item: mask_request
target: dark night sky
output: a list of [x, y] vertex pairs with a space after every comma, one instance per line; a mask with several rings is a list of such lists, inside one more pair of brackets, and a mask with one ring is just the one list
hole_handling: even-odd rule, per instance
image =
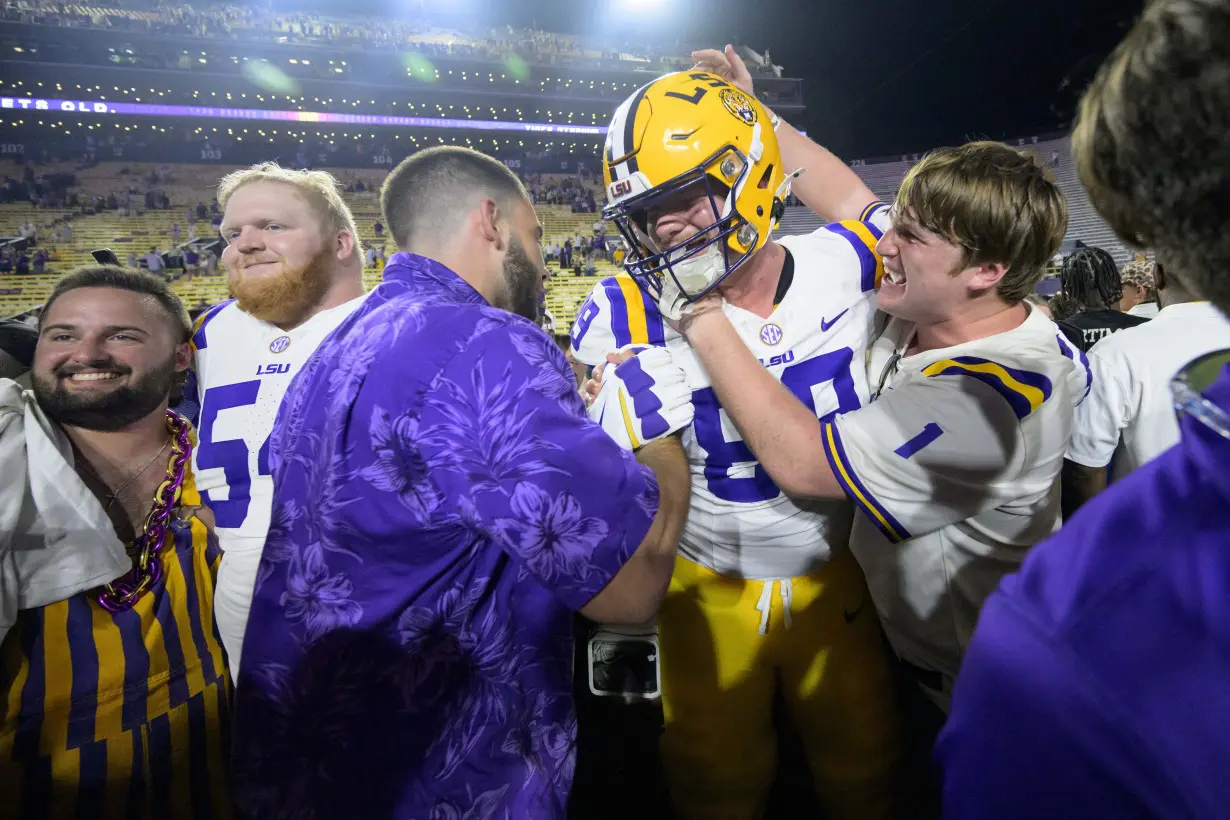
[[[648, 36], [667, 42], [721, 43], [734, 40], [760, 50], [769, 46], [774, 60], [791, 76], [802, 77], [808, 110], [802, 123], [809, 133], [847, 159], [916, 152], [977, 137], [1006, 138], [1067, 129], [1079, 91], [1143, 6], [1143, 0], [861, 0], [657, 0], [656, 9], [628, 12], [628, 5], [647, 5], [646, 0], [348, 0], [344, 8], [401, 16], [412, 15], [420, 3], [500, 24], [529, 25], [572, 33], [608, 33], [618, 40]], [[342, 0], [271, 0], [277, 8], [337, 8]]]

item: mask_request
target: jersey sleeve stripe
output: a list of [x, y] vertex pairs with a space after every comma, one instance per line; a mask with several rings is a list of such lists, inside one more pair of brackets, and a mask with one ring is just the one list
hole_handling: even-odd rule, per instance
[[200, 314], [194, 324], [191, 340], [191, 344], [194, 351], [198, 351], [207, 348], [207, 341], [205, 331], [207, 324], [227, 306], [233, 303], [235, 299], [230, 299], [219, 303]]
[[1085, 352], [1071, 345], [1062, 334], [1056, 334], [1057, 342], [1061, 353], [1066, 357], [1077, 362], [1078, 359], [1084, 370], [1086, 378], [1086, 383], [1084, 392], [1082, 396], [1081, 401], [1088, 397], [1091, 390], [1093, 377], [1091, 367]]
[[831, 467], [844, 491], [865, 513], [872, 522], [891, 542], [896, 543], [910, 538], [909, 533], [882, 505], [878, 503], [856, 475], [842, 444], [841, 437], [834, 422], [822, 422], [822, 435], [825, 452]]
[[641, 443], [635, 434], [635, 429], [623, 390], [618, 392], [621, 414], [629, 439], [631, 445], [634, 450], [639, 449]]
[[623, 290], [617, 278], [606, 280], [602, 283], [611, 307], [611, 328], [617, 349], [624, 347], [632, 343], [629, 328], [629, 307]]
[[853, 220], [844, 221], [827, 225], [826, 229], [846, 239], [854, 249], [860, 261], [862, 290], [866, 292], [876, 288], [883, 274], [883, 260], [875, 251], [878, 239], [871, 231], [867, 224]]
[[923, 369], [923, 375], [930, 377], [952, 375], [972, 377], [988, 385], [1006, 399], [1019, 419], [1024, 418], [1042, 406], [1052, 393], [1052, 385], [1049, 379], [1044, 375], [1007, 367], [992, 361], [973, 356], [963, 356], [950, 359], [939, 360]]
[[877, 209], [887, 207], [884, 202], [876, 200], [867, 205], [860, 214], [858, 218], [859, 222], [866, 222], [873, 216]]
[[618, 275], [615, 279], [619, 286], [627, 312], [627, 329], [631, 344], [663, 345], [665, 336], [663, 320], [656, 306], [648, 298], [631, 277]]

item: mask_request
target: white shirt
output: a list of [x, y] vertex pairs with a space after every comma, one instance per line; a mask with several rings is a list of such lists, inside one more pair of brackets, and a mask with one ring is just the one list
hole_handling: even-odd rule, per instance
[[868, 351], [868, 381], [878, 396], [866, 407], [823, 424], [823, 443], [838, 480], [863, 513], [856, 516], [849, 544], [865, 573], [870, 592], [892, 646], [905, 661], [943, 676], [943, 692], [929, 692], [943, 709], [982, 604], [1004, 576], [1018, 569], [1029, 549], [1054, 531], [1059, 519], [1058, 479], [1076, 405], [1083, 398], [1091, 379], [1076, 350], [1048, 317], [1033, 309], [1025, 321], [1013, 330], [947, 348], [902, 355], [914, 333], [913, 325], [893, 319]]
[[[755, 458], [718, 402], [709, 374], [686, 340], [663, 322], [656, 306], [627, 275], [602, 280], [579, 310], [571, 335], [573, 356], [579, 361], [593, 366], [605, 360], [605, 355], [629, 344], [665, 345], [686, 374], [694, 395], [695, 419], [682, 438], [692, 477], [691, 508], [679, 546], [680, 556], [729, 577], [763, 580], [783, 580], [814, 573], [824, 567], [833, 551], [846, 545], [854, 510], [847, 500], [795, 502], [783, 494]], [[849, 221], [825, 227], [809, 235], [784, 237], [777, 241], [790, 252], [794, 266], [793, 281], [781, 302], [767, 319], [725, 302], [723, 310], [748, 348], [772, 374], [813, 410], [817, 418], [856, 409], [867, 402], [869, 394], [862, 358], [869, 340], [875, 311], [875, 285], [883, 264], [873, 252], [878, 237], [888, 222], [887, 209], [880, 205], [866, 223]]]
[[1206, 353], [1230, 347], [1230, 321], [1208, 302], [1186, 302], [1165, 307], [1149, 323], [1120, 331], [1097, 343], [1087, 355], [1095, 377], [1091, 396], [1079, 407], [1066, 458], [1090, 468], [1111, 465], [1111, 473], [1116, 479], [1136, 469], [1179, 442], [1179, 430], [1169, 388], [1170, 381], [1182, 366]]
[[1156, 317], [1159, 313], [1159, 306], [1155, 301], [1140, 302], [1126, 312], [1130, 315], [1137, 316], [1150, 319]]
[[239, 309], [231, 299], [198, 316], [192, 339], [200, 408], [198, 445], [192, 456], [196, 486], [215, 517], [217, 535], [223, 552], [215, 595], [215, 617], [233, 675], [237, 681], [243, 636], [263, 546], [270, 522], [273, 488], [267, 445], [281, 401], [290, 383], [321, 342], [363, 302], [363, 296], [318, 314], [288, 332], [253, 317]]
[[13, 380], [0, 379], [0, 508], [0, 644], [21, 610], [44, 606], [113, 581], [132, 569], [132, 562], [105, 511], [75, 472], [71, 443], [57, 425], [45, 416], [30, 390], [25, 391]]

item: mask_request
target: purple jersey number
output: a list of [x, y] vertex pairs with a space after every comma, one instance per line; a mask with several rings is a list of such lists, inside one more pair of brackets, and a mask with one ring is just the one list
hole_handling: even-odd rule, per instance
[[[754, 503], [770, 500], [780, 495], [780, 491], [743, 440], [727, 441], [721, 429], [720, 408], [715, 392], [710, 388], [693, 391], [694, 429], [697, 441], [706, 453], [704, 473], [709, 491], [720, 500], [739, 503]], [[823, 418], [857, 409], [860, 405], [851, 370], [853, 350], [842, 348], [786, 367], [781, 374], [781, 382], [815, 414], [813, 388], [831, 382], [838, 399], [838, 408]], [[730, 471], [738, 463], [755, 463], [751, 477], [731, 478]]]
[[[201, 491], [202, 500], [213, 511], [217, 527], [237, 528], [242, 526], [247, 516], [251, 498], [250, 493], [249, 448], [242, 439], [215, 440], [213, 427], [221, 410], [251, 405], [256, 402], [261, 382], [254, 380], [234, 384], [212, 387], [206, 390], [202, 400], [197, 461], [198, 470], [222, 468], [228, 489], [228, 497], [224, 499], [213, 499], [208, 491]], [[258, 451], [257, 468], [259, 475], [269, 475], [269, 439], [265, 440]]]
[[583, 339], [594, 319], [599, 313], [599, 308], [591, 296], [586, 301], [578, 312], [575, 322], [571, 329], [570, 338], [573, 350], [578, 350]]

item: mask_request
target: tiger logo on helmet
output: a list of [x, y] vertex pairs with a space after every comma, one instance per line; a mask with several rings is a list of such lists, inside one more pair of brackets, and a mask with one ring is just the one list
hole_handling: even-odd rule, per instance
[[[776, 138], [762, 104], [717, 75], [697, 70], [667, 74], [640, 88], [617, 109], [608, 130], [602, 161], [608, 202], [602, 216], [614, 222], [631, 249], [624, 266], [635, 281], [676, 318], [682, 307], [708, 293], [767, 243], [782, 216], [790, 186]], [[654, 237], [649, 215], [667, 204], [707, 196], [713, 219], [711, 224], [669, 247], [660, 247]]]

